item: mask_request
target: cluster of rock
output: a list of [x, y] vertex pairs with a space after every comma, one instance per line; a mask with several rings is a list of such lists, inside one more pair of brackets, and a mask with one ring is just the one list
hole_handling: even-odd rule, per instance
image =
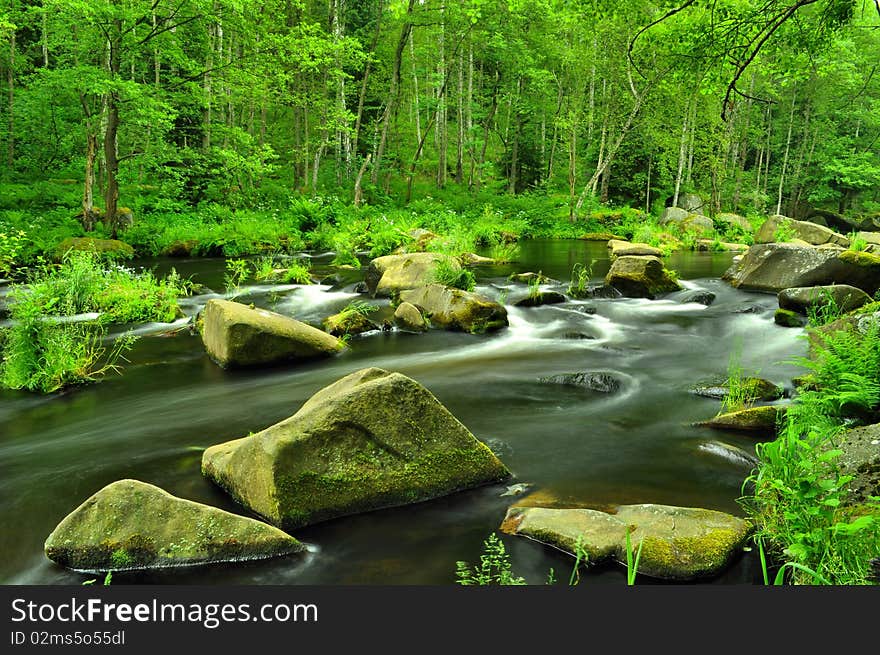
[[[862, 243], [855, 245], [852, 239], [825, 226], [808, 221], [799, 221], [775, 214], [766, 220], [755, 235], [755, 244], [721, 276], [734, 287], [746, 290], [777, 293], [779, 307], [774, 316], [775, 323], [787, 327], [803, 327], [809, 314], [830, 306], [841, 312], [848, 312], [867, 304], [880, 289], [880, 234], [860, 231], [856, 236]], [[778, 243], [780, 236], [788, 239]]]
[[306, 548], [286, 531], [349, 514], [419, 502], [506, 479], [511, 474], [504, 464], [419, 383], [401, 374], [370, 367], [348, 375], [315, 394], [292, 417], [253, 435], [212, 446], [203, 453], [202, 472], [245, 508], [261, 517], [269, 524], [173, 496], [152, 485], [132, 480], [119, 480], [102, 489], [63, 519], [45, 542], [45, 554], [57, 563], [77, 570], [100, 571], [152, 568], [246, 560], [301, 553]]

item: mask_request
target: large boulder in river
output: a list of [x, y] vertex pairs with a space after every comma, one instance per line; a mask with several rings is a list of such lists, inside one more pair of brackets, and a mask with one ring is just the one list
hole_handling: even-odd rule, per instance
[[389, 297], [395, 293], [405, 290], [412, 289], [433, 282], [436, 270], [441, 263], [453, 271], [461, 271], [461, 266], [455, 258], [444, 254], [427, 252], [389, 255], [373, 259], [370, 263], [365, 276], [368, 293], [372, 296]]
[[314, 394], [295, 415], [251, 436], [210, 447], [203, 453], [202, 473], [227, 491], [240, 503], [286, 531], [341, 516], [432, 499], [469, 488], [506, 479], [510, 473], [485, 444], [477, 440], [427, 389], [403, 374], [368, 367], [347, 376]]
[[605, 286], [611, 286], [627, 297], [636, 297], [653, 298], [660, 294], [679, 290], [682, 288], [678, 283], [664, 267], [660, 259], [653, 256], [624, 256], [616, 258], [605, 278]]
[[779, 292], [777, 296], [780, 308], [806, 315], [811, 309], [815, 310], [821, 307], [832, 305], [841, 313], [847, 313], [872, 302], [872, 298], [862, 290], [848, 285], [841, 284], [811, 287], [798, 287], [786, 289]]
[[504, 532], [528, 537], [575, 555], [578, 544], [587, 554], [591, 564], [610, 558], [622, 563], [627, 561], [627, 532], [634, 551], [642, 544], [637, 574], [663, 579], [690, 580], [712, 576], [721, 572], [743, 548], [751, 530], [750, 525], [742, 519], [714, 510], [650, 504], [617, 506], [613, 513], [581, 508], [557, 509], [538, 507], [514, 507], [509, 510], [501, 528]]
[[62, 520], [45, 542], [45, 552], [48, 557], [62, 566], [79, 570], [103, 571], [154, 568], [266, 558], [300, 552], [305, 548], [300, 542], [278, 529], [262, 522], [174, 496], [155, 486], [140, 481], [127, 479], [115, 482], [98, 491]]
[[859, 288], [872, 296], [880, 286], [880, 257], [868, 253], [826, 248], [817, 248], [786, 243], [755, 244], [723, 274], [722, 278], [735, 287], [747, 290], [777, 293], [784, 289], [795, 287], [808, 287], [833, 284], [846, 284]]
[[791, 232], [795, 238], [802, 240], [812, 245], [832, 244], [845, 248], [850, 245], [849, 239], [827, 227], [806, 221], [799, 221], [780, 215], [773, 215], [766, 220], [757, 231], [754, 239], [756, 244], [776, 242], [780, 229]]
[[399, 297], [401, 302], [408, 302], [420, 309], [427, 317], [431, 324], [445, 329], [466, 331], [474, 333], [488, 332], [508, 326], [507, 312], [501, 304], [474, 293], [437, 284], [431, 284], [415, 289], [401, 292]]
[[322, 324], [326, 332], [334, 336], [339, 337], [346, 335], [357, 335], [367, 332], [381, 329], [380, 326], [373, 322], [366, 313], [356, 310], [344, 310], [336, 314], [329, 316], [323, 320]]
[[334, 355], [345, 347], [340, 339], [292, 318], [262, 309], [253, 309], [243, 304], [224, 300], [210, 299], [204, 310], [202, 339], [209, 356], [222, 367], [240, 367], [271, 364], [290, 360], [306, 360]]

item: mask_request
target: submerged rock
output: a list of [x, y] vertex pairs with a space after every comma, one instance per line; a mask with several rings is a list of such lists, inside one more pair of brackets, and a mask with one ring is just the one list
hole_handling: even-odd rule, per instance
[[452, 330], [460, 330], [475, 333], [492, 331], [508, 326], [507, 312], [502, 305], [475, 293], [436, 284], [432, 284], [420, 288], [401, 292], [399, 297], [402, 302], [408, 302], [420, 309], [427, 317], [432, 325]]
[[604, 372], [582, 372], [580, 373], [573, 373], [544, 377], [540, 378], [540, 382], [550, 384], [556, 384], [577, 387], [601, 393], [614, 393], [620, 390], [622, 385], [621, 380], [610, 373]]
[[806, 319], [802, 316], [790, 310], [779, 308], [774, 313], [774, 322], [780, 326], [790, 328], [798, 328], [806, 326]]
[[538, 291], [537, 293], [528, 295], [513, 302], [513, 305], [519, 307], [536, 307], [551, 304], [557, 304], [566, 302], [567, 298], [564, 294], [554, 291]]
[[559, 282], [540, 273], [530, 272], [523, 272], [525, 273], [512, 274], [509, 279], [528, 284], [534, 283], [541, 284], [548, 284], [557, 283]]
[[510, 534], [524, 536], [556, 547], [573, 555], [578, 547], [585, 551], [591, 564], [612, 558], [622, 563], [627, 561], [626, 538], [629, 531], [631, 547], [635, 552], [641, 544], [638, 574], [664, 579], [691, 580], [712, 576], [721, 572], [743, 548], [751, 529], [747, 522], [729, 514], [707, 509], [648, 504], [619, 506], [611, 513], [590, 509], [557, 509], [538, 507], [514, 507], [509, 510], [500, 529]]
[[736, 288], [777, 293], [788, 288], [835, 284], [846, 284], [859, 288], [872, 296], [880, 287], [880, 257], [866, 253], [801, 246], [789, 243], [769, 243], [752, 246], [738, 263], [734, 263], [721, 277]]
[[288, 530], [346, 515], [427, 500], [477, 486], [504, 480], [511, 474], [486, 445], [475, 438], [425, 387], [404, 375], [370, 367], [348, 375], [313, 395], [295, 415], [251, 436], [210, 447], [203, 453], [202, 473], [230, 493], [235, 500], [273, 523]]
[[267, 558], [300, 552], [306, 549], [300, 542], [278, 529], [256, 520], [176, 497], [155, 486], [135, 480], [120, 480], [101, 489], [61, 521], [45, 542], [45, 553], [51, 560], [71, 569], [107, 571], [154, 568]]
[[714, 301], [717, 295], [713, 292], [702, 290], [694, 291], [682, 296], [679, 300], [682, 304], [689, 303], [695, 303], [707, 306], [711, 305]]
[[425, 332], [428, 328], [427, 323], [418, 308], [408, 302], [401, 302], [396, 309], [394, 315], [395, 321], [399, 328], [409, 331], [416, 332]]
[[789, 288], [781, 291], [777, 295], [779, 308], [807, 315], [810, 310], [833, 305], [840, 313], [847, 313], [873, 301], [870, 296], [860, 289], [844, 284], [822, 286]]
[[698, 446], [699, 450], [718, 456], [735, 463], [751, 467], [758, 466], [760, 462], [756, 456], [747, 452], [741, 448], [719, 441], [710, 441]]
[[222, 367], [239, 367], [271, 364], [286, 361], [311, 359], [333, 355], [345, 348], [337, 338], [292, 318], [262, 309], [252, 309], [240, 303], [224, 300], [213, 299], [208, 301], [203, 314], [203, 327], [202, 340], [210, 357]]
[[634, 297], [653, 298], [666, 292], [679, 291], [681, 287], [665, 268], [658, 257], [648, 256], [622, 256], [615, 259], [605, 279], [605, 284], [614, 288], [627, 297]]
[[373, 259], [369, 264], [365, 277], [365, 282], [370, 296], [388, 297], [395, 293], [419, 287], [433, 282], [436, 271], [441, 262], [452, 271], [461, 271], [461, 266], [455, 258], [444, 254], [425, 252], [419, 253], [389, 255]]

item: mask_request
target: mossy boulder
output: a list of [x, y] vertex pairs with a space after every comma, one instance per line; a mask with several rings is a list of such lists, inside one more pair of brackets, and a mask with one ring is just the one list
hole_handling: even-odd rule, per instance
[[194, 250], [196, 250], [200, 244], [198, 240], [194, 239], [190, 239], [186, 240], [177, 240], [166, 246], [162, 249], [160, 253], [162, 256], [173, 257], [188, 257], [192, 255]]
[[785, 406], [767, 405], [761, 405], [733, 411], [720, 414], [708, 420], [696, 423], [700, 427], [750, 432], [762, 436], [773, 437], [777, 432], [778, 426], [784, 416], [786, 410]]
[[622, 256], [653, 256], [660, 257], [662, 254], [661, 250], [645, 243], [633, 243], [623, 240], [613, 239], [608, 241], [609, 256], [613, 259]]
[[370, 367], [348, 375], [313, 395], [295, 415], [254, 435], [207, 448], [202, 459], [202, 473], [230, 493], [239, 503], [286, 530], [360, 512], [418, 502], [506, 479], [511, 474], [486, 445], [475, 438], [428, 390], [407, 376]]
[[798, 313], [806, 316], [810, 310], [815, 310], [832, 305], [842, 313], [847, 313], [872, 302], [872, 298], [862, 290], [849, 285], [840, 284], [811, 287], [801, 287], [785, 289], [779, 292], [777, 296], [780, 308]]
[[276, 528], [262, 522], [174, 496], [155, 486], [135, 480], [126, 479], [115, 482], [98, 491], [62, 520], [45, 542], [45, 555], [60, 565], [77, 570], [102, 571], [156, 568], [268, 558], [301, 552], [305, 547], [294, 538]]
[[614, 260], [605, 279], [606, 286], [611, 286], [627, 297], [636, 297], [653, 298], [664, 293], [681, 290], [681, 286], [664, 267], [660, 259], [654, 256], [621, 256]]
[[774, 311], [774, 323], [782, 327], [793, 328], [805, 327], [806, 323], [806, 319], [801, 315], [795, 312], [785, 309], [780, 308]]
[[344, 348], [343, 343], [335, 337], [292, 318], [262, 309], [253, 309], [243, 304], [225, 300], [210, 299], [202, 314], [203, 322], [202, 339], [209, 356], [221, 367], [242, 367], [272, 364], [289, 361], [301, 361], [334, 355]]
[[627, 562], [627, 532], [632, 550], [642, 547], [637, 574], [655, 578], [685, 581], [714, 576], [724, 570], [742, 549], [751, 531], [750, 525], [744, 520], [725, 513], [707, 509], [650, 504], [616, 506], [611, 513], [584, 508], [560, 509], [537, 507], [514, 507], [509, 510], [500, 529], [510, 534], [525, 536], [558, 548], [573, 555], [578, 545], [587, 553], [591, 564], [612, 558], [621, 563]]
[[451, 330], [458, 330], [476, 333], [488, 332], [508, 326], [507, 311], [502, 305], [475, 293], [436, 284], [432, 284], [415, 289], [401, 292], [399, 296], [400, 301], [410, 303], [418, 308], [430, 321], [431, 325]]
[[756, 244], [775, 243], [780, 229], [793, 233], [794, 237], [814, 246], [830, 244], [847, 248], [850, 244], [849, 239], [829, 228], [812, 222], [795, 220], [781, 215], [775, 215], [768, 218], [756, 232], [754, 240]]
[[339, 337], [346, 335], [356, 335], [375, 330], [379, 330], [381, 328], [370, 319], [368, 315], [358, 311], [343, 311], [325, 318], [322, 324], [325, 331], [334, 336]]
[[130, 244], [114, 239], [100, 239], [88, 237], [68, 237], [57, 246], [54, 253], [56, 261], [61, 261], [68, 252], [75, 251], [93, 252], [106, 259], [131, 259], [134, 255], [134, 250]]
[[809, 287], [834, 284], [846, 284], [860, 289], [872, 296], [880, 287], [880, 258], [868, 253], [859, 253], [831, 248], [818, 248], [787, 243], [768, 243], [753, 246], [723, 274], [722, 278], [735, 287], [747, 290], [777, 293], [784, 289], [796, 287]]
[[389, 255], [372, 259], [365, 274], [365, 282], [370, 296], [389, 297], [398, 292], [416, 288], [433, 282], [436, 271], [441, 262], [452, 271], [461, 271], [461, 266], [455, 258], [444, 254], [426, 252]]
[[467, 266], [493, 265], [496, 264], [496, 260], [492, 258], [479, 255], [475, 253], [465, 253], [460, 256], [460, 263]]
[[414, 332], [425, 332], [428, 328], [427, 323], [419, 309], [414, 305], [408, 302], [401, 302], [395, 310], [394, 317], [397, 326], [403, 330]]

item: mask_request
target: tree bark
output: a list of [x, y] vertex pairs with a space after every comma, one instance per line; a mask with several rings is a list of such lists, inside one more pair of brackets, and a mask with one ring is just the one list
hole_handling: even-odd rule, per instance
[[416, 0], [409, 0], [407, 5], [406, 18], [401, 30], [400, 37], [395, 52], [390, 88], [381, 123], [382, 124], [381, 133], [371, 176], [371, 181], [374, 185], [378, 183], [378, 177], [388, 138], [391, 121], [396, 112], [399, 95], [403, 51], [409, 38], [412, 28], [411, 18]]
[[[104, 196], [105, 203], [104, 214], [104, 221], [112, 239], [117, 237], [117, 209], [119, 192], [117, 179], [119, 162], [118, 155], [119, 100], [119, 92], [114, 88], [106, 95], [107, 113], [107, 119], [104, 136], [104, 149], [106, 184]], [[109, 45], [109, 56], [108, 60], [110, 77], [112, 81], [118, 80], [120, 68], [120, 58], [121, 38], [123, 25], [122, 20], [117, 18], [113, 22]]]

